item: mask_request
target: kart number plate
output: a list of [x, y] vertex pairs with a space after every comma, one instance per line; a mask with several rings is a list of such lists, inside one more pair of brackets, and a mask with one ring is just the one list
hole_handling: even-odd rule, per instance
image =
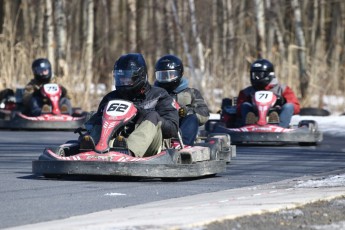
[[129, 110], [131, 105], [131, 103], [126, 101], [112, 100], [114, 101], [111, 101], [107, 104], [106, 113], [111, 116], [118, 116], [126, 114]]
[[255, 93], [255, 100], [258, 102], [263, 103], [267, 103], [272, 101], [273, 96], [273, 92], [269, 91], [259, 91]]
[[59, 87], [58, 86], [57, 84], [51, 83], [50, 84], [46, 84], [42, 87], [44, 87], [44, 91], [50, 94], [54, 94], [54, 93], [58, 92]]

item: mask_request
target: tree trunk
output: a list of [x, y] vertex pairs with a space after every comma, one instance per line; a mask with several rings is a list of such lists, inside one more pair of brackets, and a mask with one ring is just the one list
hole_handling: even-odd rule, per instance
[[136, 44], [137, 39], [136, 34], [137, 36], [137, 30], [136, 25], [137, 21], [136, 12], [137, 14], [136, 0], [128, 0], [127, 3], [129, 8], [128, 23], [128, 32], [129, 38], [128, 36], [129, 46], [129, 52], [137, 52], [137, 42]]
[[68, 66], [66, 62], [67, 35], [66, 30], [66, 22], [65, 5], [65, 1], [63, 0], [56, 0], [54, 1], [55, 7], [55, 12], [56, 34], [56, 45], [57, 43], [56, 52], [56, 57], [57, 61], [56, 74], [61, 77], [68, 75]]
[[192, 79], [195, 83], [197, 80], [197, 76], [196, 76], [194, 64], [192, 56], [190, 52], [189, 51], [189, 44], [188, 44], [186, 36], [182, 28], [177, 11], [177, 9], [176, 4], [174, 0], [170, 0], [170, 2], [175, 23], [178, 29], [180, 36], [181, 37], [184, 49], [184, 52], [187, 58], [189, 64], [190, 70], [191, 76], [192, 74]]
[[295, 24], [296, 38], [298, 47], [299, 47], [297, 51], [298, 55], [299, 71], [300, 87], [302, 99], [306, 98], [308, 94], [308, 87], [309, 81], [306, 69], [307, 69], [306, 65], [305, 48], [306, 50], [305, 44], [305, 40], [302, 25], [300, 8], [298, 0], [292, 0], [291, 2], [294, 14]]
[[264, 9], [265, 11], [264, 5], [264, 1], [262, 0], [255, 0], [255, 11], [256, 19], [257, 39], [257, 50], [258, 56], [259, 58], [266, 57], [267, 54], [265, 40], [266, 42], [265, 29], [265, 14]]
[[53, 1], [51, 0], [46, 0], [45, 22], [45, 26], [46, 36], [45, 45], [47, 52], [47, 57], [49, 60], [54, 70], [56, 69], [55, 62], [55, 55], [54, 38], [54, 34], [53, 15]]
[[93, 0], [85, 0], [85, 3], [86, 21], [83, 22], [86, 23], [85, 39], [84, 54], [85, 52], [84, 61], [84, 66], [85, 70], [84, 79], [85, 88], [84, 105], [87, 109], [88, 110], [90, 110], [90, 98], [92, 79], [93, 73], [92, 69], [93, 65], [92, 59], [93, 61], [93, 49], [94, 27], [94, 4]]

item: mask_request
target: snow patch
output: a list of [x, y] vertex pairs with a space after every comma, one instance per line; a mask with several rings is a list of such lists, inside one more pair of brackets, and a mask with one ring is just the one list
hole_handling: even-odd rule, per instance
[[105, 196], [124, 196], [127, 194], [119, 193], [106, 193]]
[[345, 186], [345, 174], [341, 174], [343, 175], [331, 176], [327, 177], [329, 178], [325, 178], [317, 180], [310, 180], [303, 182], [305, 181], [299, 181], [297, 185], [294, 187], [302, 188], [306, 188], [325, 187], [340, 187]]

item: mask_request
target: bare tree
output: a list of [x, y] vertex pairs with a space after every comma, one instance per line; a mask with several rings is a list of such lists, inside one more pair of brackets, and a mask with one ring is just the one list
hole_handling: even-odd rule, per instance
[[265, 15], [264, 0], [255, 0], [255, 11], [256, 19], [257, 39], [257, 48], [258, 56], [260, 57], [264, 57], [267, 55], [266, 44], [265, 45], [266, 38], [265, 33], [266, 35], [265, 28]]
[[128, 21], [128, 32], [129, 38], [128, 36], [129, 45], [128, 50], [131, 52], [136, 52], [137, 46], [137, 42], [136, 44], [137, 39], [136, 34], [137, 36], [137, 27], [136, 29], [137, 21], [137, 12], [136, 1], [134, 0], [128, 0], [127, 3], [129, 8]]
[[61, 76], [68, 75], [68, 66], [66, 62], [67, 35], [66, 30], [66, 22], [65, 5], [65, 1], [63, 0], [56, 0], [54, 1], [55, 7], [55, 12], [56, 38], [56, 45], [57, 43], [56, 56], [57, 62], [56, 71], [57, 75]]
[[170, 0], [170, 2], [175, 23], [177, 27], [183, 43], [184, 51], [184, 52], [187, 57], [188, 63], [191, 70], [190, 70], [192, 77], [192, 81], [193, 79], [196, 83], [197, 81], [197, 76], [196, 76], [194, 64], [192, 56], [190, 52], [189, 51], [189, 44], [188, 44], [186, 36], [182, 28], [178, 14], [176, 4], [174, 0]]
[[83, 103], [89, 110], [90, 102], [90, 97], [92, 80], [93, 72], [92, 68], [93, 60], [93, 52], [94, 24], [94, 14], [93, 7], [94, 9], [94, 4], [93, 0], [85, 0], [84, 3], [85, 10], [86, 14], [85, 19], [86, 17], [86, 21], [83, 22], [86, 23], [86, 30], [84, 35], [85, 39], [84, 54], [84, 67], [85, 71], [84, 76], [85, 90], [84, 103]]
[[204, 91], [206, 87], [205, 76], [206, 72], [205, 63], [204, 51], [204, 47], [197, 29], [197, 23], [195, 11], [195, 4], [194, 0], [189, 0], [189, 4], [191, 19], [192, 34], [196, 42], [197, 51], [197, 55], [199, 62], [200, 75], [198, 78], [198, 84], [200, 91]]
[[22, 33], [23, 37], [24, 38], [31, 41], [32, 37], [31, 30], [31, 19], [32, 15], [30, 14], [29, 7], [29, 1], [23, 1], [21, 2], [22, 14], [22, 21], [23, 29]]
[[[1, 44], [3, 44], [4, 48], [9, 47], [13, 47], [13, 42], [14, 34], [12, 30], [14, 22], [13, 17], [12, 11], [12, 7], [13, 1], [9, 0], [4, 0], [3, 5], [3, 11], [4, 16], [3, 17], [2, 32], [3, 36]], [[1, 55], [2, 62], [3, 64], [1, 72], [2, 76], [3, 76], [0, 83], [0, 87], [10, 87], [11, 85], [11, 77], [9, 76], [12, 76], [14, 71], [11, 67], [14, 63], [14, 50], [11, 48], [6, 50], [8, 50], [7, 58], [7, 62], [5, 62], [4, 57], [4, 55]], [[4, 64], [7, 63], [7, 65]]]
[[51, 63], [54, 69], [55, 69], [55, 48], [54, 33], [53, 14], [53, 1], [51, 0], [46, 0], [45, 20], [45, 28], [46, 34], [45, 41], [45, 45], [47, 52], [47, 56]]
[[309, 81], [307, 73], [305, 50], [306, 49], [303, 28], [302, 29], [301, 13], [300, 8], [298, 0], [292, 0], [291, 2], [294, 14], [295, 23], [295, 27], [297, 44], [299, 48], [297, 52], [298, 54], [299, 71], [300, 87], [302, 99], [306, 97], [308, 92], [308, 87]]

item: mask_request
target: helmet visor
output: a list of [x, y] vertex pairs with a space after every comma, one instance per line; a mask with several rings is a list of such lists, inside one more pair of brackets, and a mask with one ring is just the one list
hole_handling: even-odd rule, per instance
[[134, 82], [132, 77], [134, 76], [134, 71], [130, 70], [116, 70], [113, 72], [113, 76], [115, 80], [115, 86], [131, 86], [135, 83]]
[[37, 66], [38, 67], [34, 67], [33, 70], [34, 74], [36, 75], [43, 76], [47, 76], [49, 73], [49, 68], [45, 67]]
[[266, 78], [268, 75], [269, 77], [269, 73], [267, 72], [252, 72], [251, 75], [252, 80], [262, 80]]
[[157, 71], [155, 72], [155, 76], [157, 81], [162, 83], [171, 82], [175, 80], [179, 77], [179, 71], [175, 70], [164, 70], [162, 71]]

